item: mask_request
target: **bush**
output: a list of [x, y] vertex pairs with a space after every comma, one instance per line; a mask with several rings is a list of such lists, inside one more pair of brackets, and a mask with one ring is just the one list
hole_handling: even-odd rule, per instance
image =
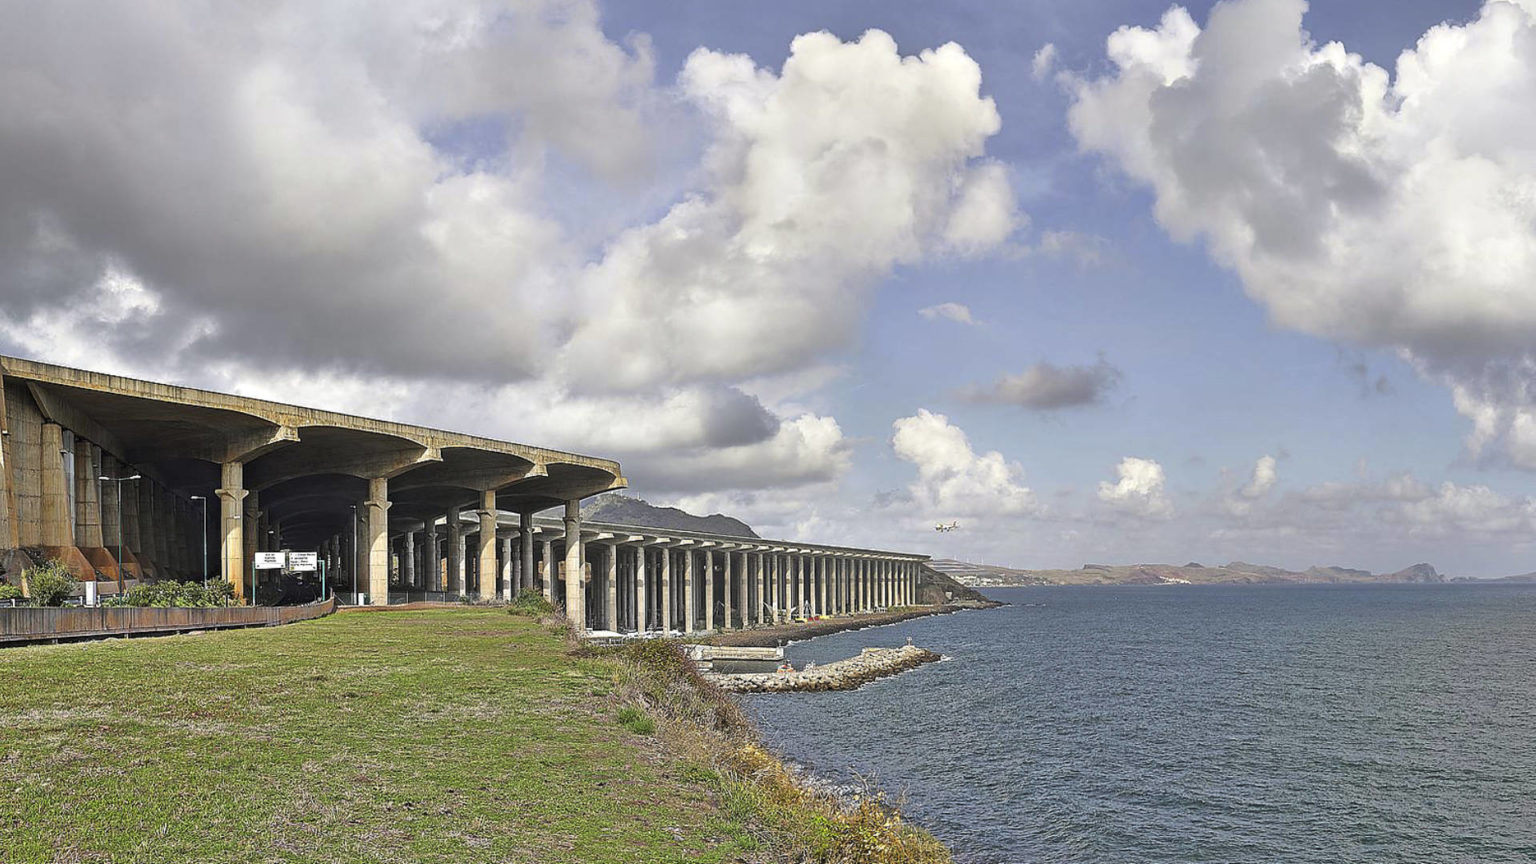
[[119, 597], [110, 599], [104, 605], [129, 607], [186, 608], [222, 607], [228, 605], [233, 596], [232, 586], [222, 580], [210, 580], [206, 588], [199, 582], [164, 581], [152, 583], [141, 583]]
[[14, 600], [20, 600], [24, 597], [23, 593], [19, 587], [0, 582], [0, 603], [8, 602]]
[[77, 582], [73, 574], [66, 565], [56, 560], [50, 559], [44, 563], [28, 569], [23, 576], [33, 603], [39, 606], [59, 607], [63, 605], [76, 590]]
[[511, 614], [528, 617], [537, 620], [554, 613], [554, 607], [536, 590], [525, 590], [518, 594], [507, 607]]
[[633, 706], [627, 706], [620, 709], [617, 716], [618, 722], [632, 733], [643, 735], [649, 735], [654, 734], [656, 727], [655, 721], [643, 711]]

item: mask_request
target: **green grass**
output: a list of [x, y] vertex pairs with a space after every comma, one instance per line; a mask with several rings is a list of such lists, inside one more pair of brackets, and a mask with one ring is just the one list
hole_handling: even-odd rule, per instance
[[222, 862], [703, 862], [735, 860], [757, 844], [740, 819], [715, 804], [717, 780], [664, 751], [651, 717], [638, 710], [615, 721], [620, 672], [611, 658], [569, 656], [564, 642], [531, 619], [495, 610], [441, 610], [350, 614], [278, 628], [0, 650], [0, 858], [5, 861]]

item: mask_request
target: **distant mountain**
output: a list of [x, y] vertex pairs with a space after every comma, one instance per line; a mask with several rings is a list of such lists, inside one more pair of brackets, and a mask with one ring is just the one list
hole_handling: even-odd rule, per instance
[[1529, 584], [1536, 583], [1536, 572], [1519, 574], [1501, 577], [1485, 578], [1458, 577], [1452, 580], [1456, 582], [1495, 583], [1507, 583]]
[[703, 532], [750, 538], [759, 537], [748, 525], [737, 519], [719, 514], [702, 517], [694, 515], [675, 507], [656, 507], [639, 498], [615, 493], [608, 493], [598, 496], [582, 507], [581, 515], [584, 521], [604, 522], [664, 529]]
[[1332, 566], [1315, 566], [1303, 571], [1292, 571], [1277, 567], [1234, 561], [1222, 566], [1208, 567], [1192, 562], [1185, 565], [1146, 564], [1128, 565], [1088, 564], [1077, 570], [1023, 570], [949, 560], [938, 560], [929, 565], [961, 583], [972, 587], [1038, 585], [1124, 584], [1274, 584], [1297, 583], [1439, 583], [1447, 581], [1432, 565], [1419, 563], [1393, 573], [1377, 574], [1364, 570]]

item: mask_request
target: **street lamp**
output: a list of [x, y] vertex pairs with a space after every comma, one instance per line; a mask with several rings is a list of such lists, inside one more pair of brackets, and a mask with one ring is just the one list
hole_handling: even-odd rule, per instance
[[117, 563], [118, 575], [118, 588], [119, 594], [124, 593], [123, 558], [123, 542], [121, 496], [121, 483], [127, 481], [136, 481], [141, 478], [141, 474], [136, 473], [130, 476], [118, 478], [99, 476], [99, 482], [111, 482], [115, 484], [116, 490], [116, 502], [118, 549]]
[[202, 502], [202, 558], [203, 586], [206, 590], [208, 583], [207, 540], [207, 501], [204, 496], [194, 495], [190, 499]]

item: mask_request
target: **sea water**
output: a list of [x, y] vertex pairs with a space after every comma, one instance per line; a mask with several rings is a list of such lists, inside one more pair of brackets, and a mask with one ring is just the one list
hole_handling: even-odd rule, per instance
[[816, 639], [788, 648], [795, 665], [845, 658], [865, 647], [913, 642], [950, 658], [852, 692], [757, 695], [745, 699], [773, 747], [827, 781], [864, 777], [905, 798], [904, 811], [949, 844], [963, 864], [1198, 862], [1416, 862], [1536, 862], [1536, 585], [1048, 587], [988, 591], [1010, 607], [926, 618]]

